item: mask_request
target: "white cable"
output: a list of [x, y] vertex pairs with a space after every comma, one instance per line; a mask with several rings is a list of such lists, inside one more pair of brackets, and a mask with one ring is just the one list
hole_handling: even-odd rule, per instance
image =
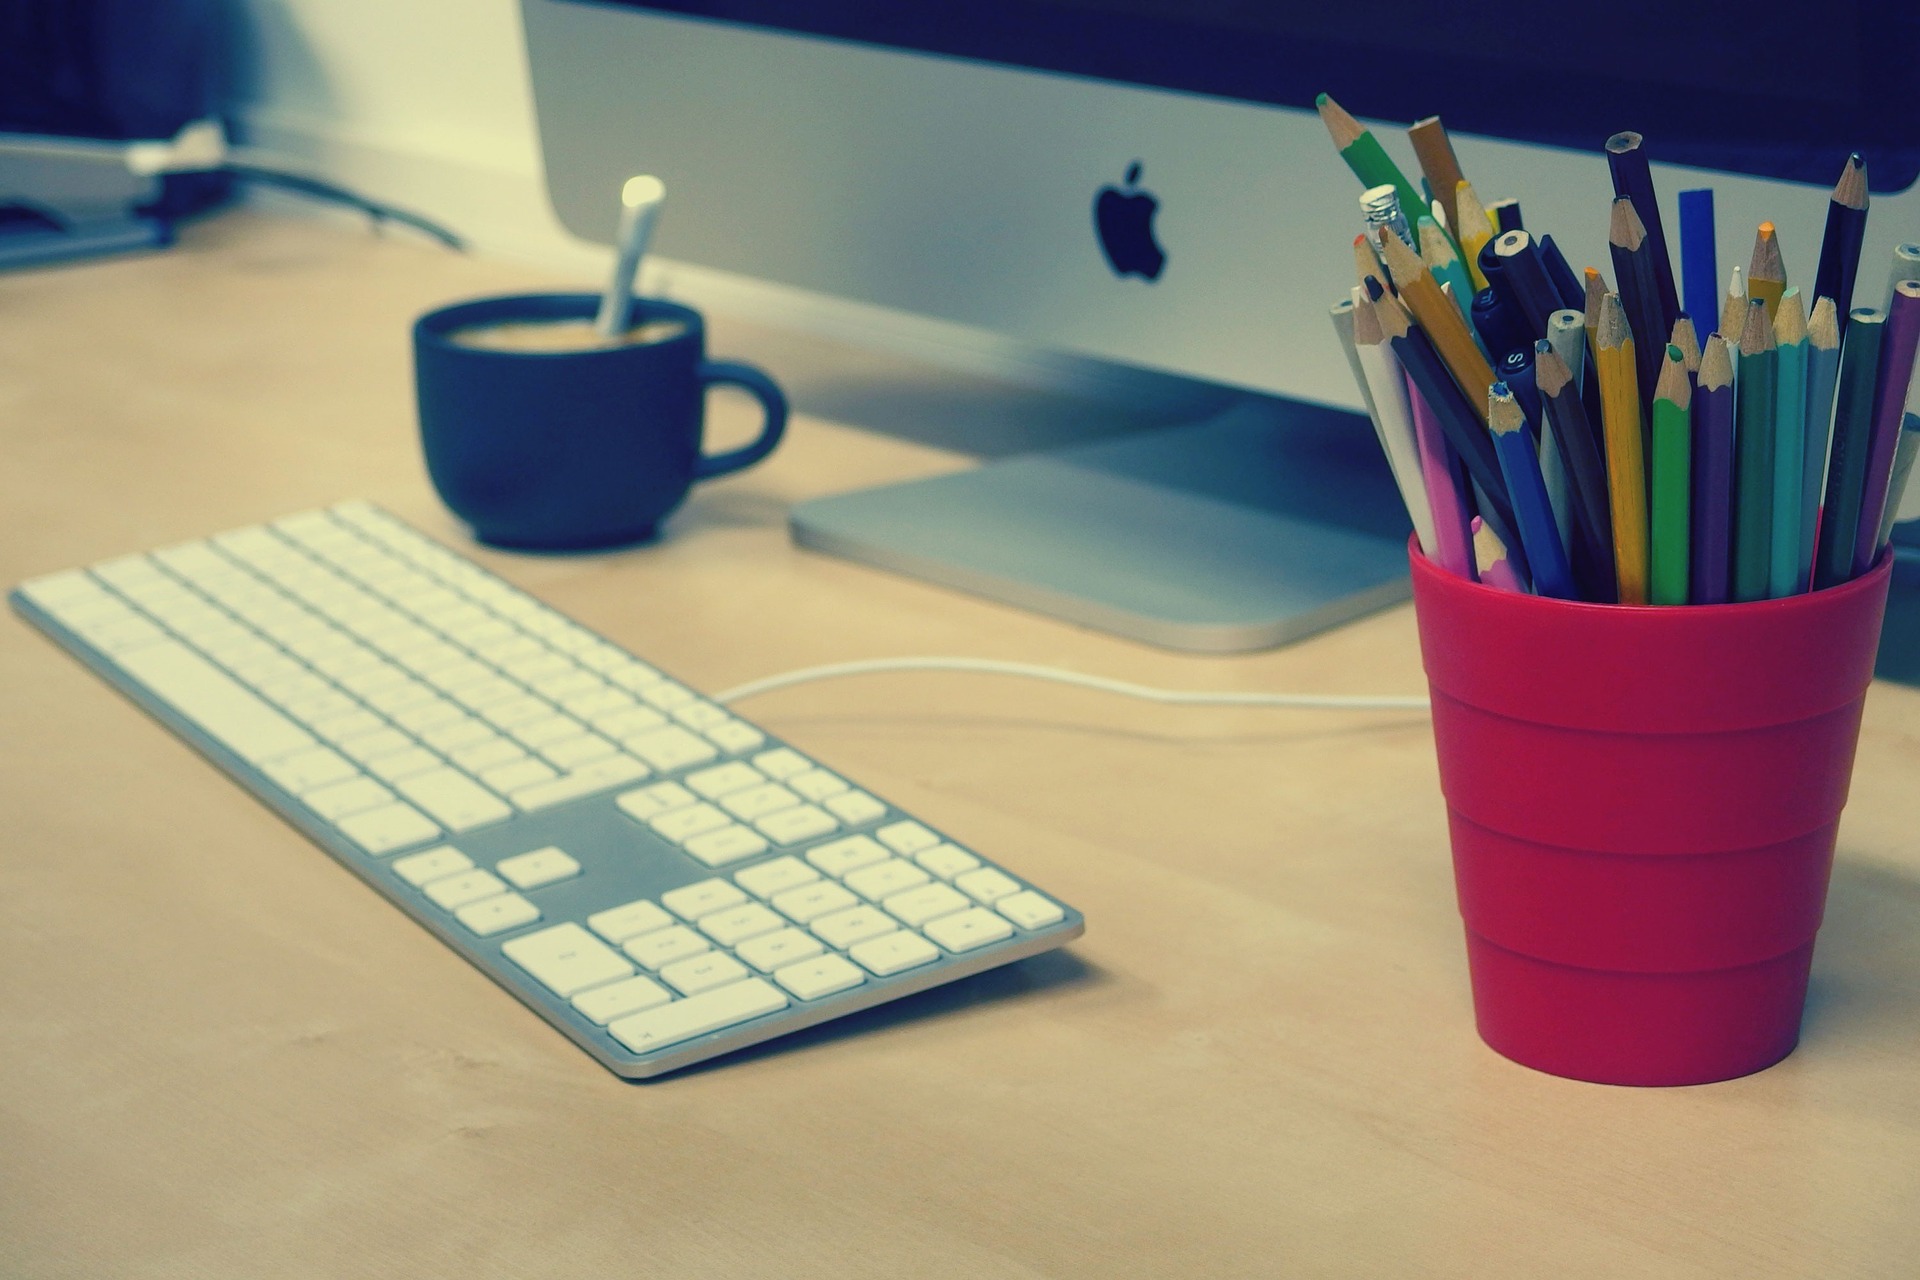
[[1161, 689], [1034, 664], [983, 659], [928, 657], [879, 659], [829, 664], [796, 670], [751, 681], [712, 696], [715, 702], [727, 704], [798, 684], [825, 679], [885, 672], [952, 671], [1011, 676], [1058, 682], [1165, 704], [1247, 706], [1336, 709], [1371, 709], [1426, 710], [1430, 706], [1426, 697], [1407, 696], [1282, 694], [1253, 692], [1196, 692]]

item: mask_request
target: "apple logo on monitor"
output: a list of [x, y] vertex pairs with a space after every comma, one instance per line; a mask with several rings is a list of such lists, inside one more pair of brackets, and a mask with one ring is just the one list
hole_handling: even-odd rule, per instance
[[1105, 186], [1098, 192], [1093, 209], [1095, 227], [1102, 250], [1111, 268], [1118, 277], [1136, 275], [1149, 282], [1155, 282], [1165, 267], [1167, 256], [1155, 237], [1152, 222], [1158, 207], [1158, 199], [1138, 187], [1142, 165], [1137, 160], [1127, 170], [1124, 187]]

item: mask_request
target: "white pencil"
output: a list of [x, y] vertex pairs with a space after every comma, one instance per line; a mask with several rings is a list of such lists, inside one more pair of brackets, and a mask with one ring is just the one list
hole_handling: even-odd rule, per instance
[[[1354, 308], [1355, 346], [1374, 408], [1374, 425], [1422, 550], [1429, 558], [1436, 554], [1435, 527], [1414, 430], [1403, 368], [1384, 336], [1372, 302], [1362, 297]], [[1380, 305], [1398, 305], [1384, 300]]]

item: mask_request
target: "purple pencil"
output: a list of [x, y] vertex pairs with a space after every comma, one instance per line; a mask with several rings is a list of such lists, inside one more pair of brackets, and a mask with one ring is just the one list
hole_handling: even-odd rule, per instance
[[1447, 571], [1469, 581], [1476, 579], [1468, 514], [1463, 501], [1462, 465], [1417, 385], [1408, 376], [1407, 387], [1416, 444], [1434, 524], [1436, 545], [1430, 558]]
[[1718, 333], [1710, 336], [1701, 358], [1692, 410], [1693, 441], [1690, 564], [1692, 604], [1726, 604], [1730, 588], [1735, 419], [1733, 364], [1725, 337]]
[[1917, 348], [1920, 344], [1920, 281], [1900, 281], [1894, 289], [1884, 330], [1870, 430], [1868, 458], [1858, 527], [1854, 532], [1853, 576], [1858, 576], [1870, 568], [1878, 552], [1878, 533], [1886, 501], [1893, 461], [1899, 437], [1907, 388], [1914, 369]]

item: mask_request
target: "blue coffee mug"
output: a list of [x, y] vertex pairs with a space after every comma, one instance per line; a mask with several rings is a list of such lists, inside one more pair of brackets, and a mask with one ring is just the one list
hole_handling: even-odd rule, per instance
[[[419, 420], [428, 472], [441, 498], [486, 544], [515, 549], [578, 550], [628, 545], [655, 538], [662, 520], [680, 505], [694, 482], [735, 472], [765, 458], [781, 439], [789, 412], [784, 395], [766, 374], [748, 365], [705, 359], [702, 316], [691, 308], [657, 300], [635, 300], [629, 323], [678, 322], [683, 328], [661, 340], [562, 351], [512, 350], [466, 345], [451, 338], [456, 331], [507, 323], [593, 319], [600, 301], [594, 294], [550, 294], [486, 298], [433, 311], [415, 322], [413, 340]], [[706, 390], [717, 383], [740, 386], [760, 401], [766, 419], [759, 437], [743, 448], [712, 456], [701, 453]]]

